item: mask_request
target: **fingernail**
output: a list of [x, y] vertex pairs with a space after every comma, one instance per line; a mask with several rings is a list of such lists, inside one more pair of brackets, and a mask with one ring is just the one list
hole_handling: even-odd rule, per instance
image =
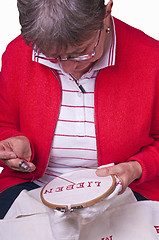
[[96, 175], [100, 177], [101, 177], [105, 176], [107, 172], [106, 168], [104, 169], [97, 169], [96, 171]]
[[14, 153], [10, 153], [12, 154], [9, 154], [10, 158], [16, 158], [17, 157]]
[[96, 173], [99, 177], [101, 175], [101, 171], [102, 170], [98, 169], [97, 168]]

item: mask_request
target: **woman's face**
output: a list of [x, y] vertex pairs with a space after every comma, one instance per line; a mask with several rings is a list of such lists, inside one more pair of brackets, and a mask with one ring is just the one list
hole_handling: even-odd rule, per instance
[[[90, 36], [87, 41], [86, 41], [82, 44], [76, 47], [69, 45], [67, 49], [68, 50], [62, 51], [56, 56], [61, 58], [59, 59], [69, 58], [67, 59], [69, 60], [59, 60], [60, 63], [62, 68], [63, 68], [64, 72], [73, 74], [74, 75], [82, 75], [88, 71], [98, 59], [100, 59], [103, 54], [105, 47], [105, 41], [107, 37], [106, 30], [106, 28], [111, 26], [111, 13], [112, 1], [110, 0], [108, 6], [107, 4], [106, 12], [106, 16], [104, 20], [104, 26], [101, 30], [101, 34], [100, 35], [100, 30], [93, 32]], [[95, 49], [95, 55], [90, 58], [91, 59], [79, 61], [74, 59], [69, 59], [70, 57], [77, 57], [82, 55], [91, 54], [94, 47]]]
[[[79, 61], [74, 59], [69, 59], [66, 61], [60, 61], [60, 63], [63, 69], [66, 73], [76, 73], [81, 72], [79, 73], [83, 74], [88, 71], [91, 66], [102, 56], [104, 49], [105, 36], [105, 32], [103, 28], [100, 35], [100, 30], [94, 33], [93, 34], [90, 38], [89, 40], [88, 40], [83, 44], [78, 47], [75, 48], [71, 46], [68, 46], [67, 51], [63, 54], [60, 55], [61, 58], [68, 57], [78, 57], [84, 55], [91, 54], [93, 49], [95, 48], [95, 53], [95, 55], [90, 58], [91, 59]], [[98, 44], [96, 48], [95, 47], [98, 40], [99, 40]]]

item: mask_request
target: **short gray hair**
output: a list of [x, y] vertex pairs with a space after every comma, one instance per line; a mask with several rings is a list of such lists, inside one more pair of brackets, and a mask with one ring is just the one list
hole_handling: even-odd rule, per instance
[[46, 55], [49, 55], [50, 49], [54, 46], [56, 46], [57, 52], [62, 48], [66, 48], [70, 44], [74, 46], [84, 42], [93, 32], [99, 30], [103, 22], [105, 15], [105, 11], [104, 0], [17, 0], [18, 4], [19, 16], [21, 27], [21, 32], [23, 37], [28, 45], [35, 47], [35, 46], [42, 52]]

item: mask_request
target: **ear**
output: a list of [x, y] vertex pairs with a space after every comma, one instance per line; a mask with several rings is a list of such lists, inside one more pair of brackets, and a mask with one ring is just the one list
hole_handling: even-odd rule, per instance
[[106, 17], [111, 14], [112, 9], [113, 5], [113, 0], [109, 0], [109, 1], [105, 7], [106, 15]]
[[105, 27], [111, 26], [110, 25], [111, 17], [111, 13], [113, 5], [113, 0], [109, 0], [106, 6], [105, 7], [105, 14], [104, 23]]

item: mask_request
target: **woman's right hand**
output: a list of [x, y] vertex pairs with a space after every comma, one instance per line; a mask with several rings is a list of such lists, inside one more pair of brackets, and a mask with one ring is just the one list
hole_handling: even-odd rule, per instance
[[34, 171], [36, 167], [35, 166], [34, 164], [30, 162], [32, 153], [29, 140], [24, 136], [16, 136], [3, 140], [4, 141], [0, 141], [0, 160], [1, 160], [9, 167], [14, 170], [24, 172], [30, 172]]

